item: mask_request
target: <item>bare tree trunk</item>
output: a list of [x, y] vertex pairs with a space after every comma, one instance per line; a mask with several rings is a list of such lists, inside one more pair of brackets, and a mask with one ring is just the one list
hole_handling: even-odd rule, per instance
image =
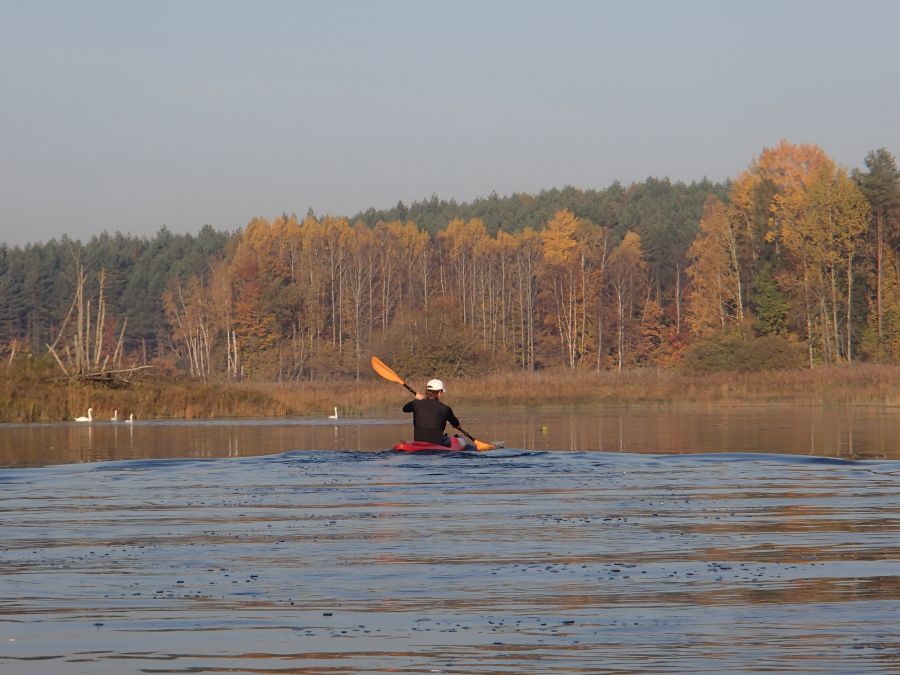
[[623, 369], [624, 351], [624, 318], [625, 314], [624, 307], [624, 300], [622, 291], [617, 289], [618, 326], [618, 371], [621, 373]]
[[598, 373], [602, 371], [603, 338], [603, 327], [604, 309], [603, 292], [601, 291], [598, 295], [597, 301], [598, 305], [597, 314], [597, 369]]
[[822, 341], [823, 357], [826, 362], [831, 362], [836, 360], [832, 354], [833, 351], [831, 343], [830, 326], [831, 321], [826, 301], [824, 295], [820, 295], [819, 304], [820, 321], [822, 326]]
[[883, 247], [882, 243], [883, 237], [883, 214], [880, 208], [876, 217], [876, 256], [877, 278], [876, 286], [877, 326], [878, 345], [876, 351], [879, 361], [881, 357], [883, 339], [883, 324], [882, 319], [883, 315], [882, 298], [882, 271]]
[[812, 331], [812, 321], [809, 297], [808, 270], [805, 259], [803, 263], [804, 279], [804, 295], [806, 312], [807, 338], [809, 365], [811, 370], [814, 366], [814, 357]]
[[521, 357], [520, 362], [523, 370], [527, 369], [527, 334], [525, 304], [525, 285], [521, 259], [518, 263], [518, 279], [519, 283], [518, 294], [519, 322]]
[[676, 325], [676, 333], [680, 335], [681, 331], [680, 324], [681, 326], [681, 296], [680, 263], [676, 263], [675, 293]]
[[[105, 269], [99, 273], [99, 289], [96, 318], [92, 326], [92, 301], [85, 299], [86, 276], [83, 267], [76, 257], [75, 291], [72, 304], [52, 345], [47, 345], [49, 351], [67, 377], [76, 377], [83, 380], [91, 379], [116, 380], [126, 383], [132, 374], [149, 366], [145, 365], [122, 368], [121, 364], [127, 319], [123, 324], [117, 343], [112, 353], [104, 353], [104, 342], [106, 319], [105, 286]], [[76, 316], [74, 329], [67, 331], [73, 312]], [[64, 350], [56, 349], [62, 340]], [[63, 360], [60, 351], [66, 356]]]
[[838, 309], [838, 298], [836, 280], [836, 270], [832, 264], [829, 271], [831, 286], [832, 305], [831, 309], [834, 339], [835, 345], [835, 362], [841, 361], [841, 336], [839, 328]]
[[[851, 320], [852, 310], [852, 264], [853, 256], [848, 254], [847, 273], [847, 314], [846, 319], [847, 325], [846, 338], [846, 356], [848, 365], [852, 365], [852, 324]], [[879, 337], [879, 347], [880, 345], [880, 335]]]
[[122, 327], [114, 354], [113, 358], [114, 364], [121, 369], [122, 363], [124, 336], [127, 325], [128, 317], [124, 318]]
[[84, 298], [83, 293], [84, 281], [82, 269], [79, 263], [77, 267], [76, 296], [77, 312], [76, 332], [74, 338], [75, 366], [76, 371], [80, 373], [83, 369], [83, 353], [82, 349], [84, 329]]
[[99, 277], [99, 290], [96, 331], [94, 353], [93, 365], [95, 369], [99, 364], [102, 348], [102, 342], [105, 318], [104, 289], [105, 291], [105, 270], [101, 270]]
[[86, 329], [83, 342], [84, 352], [84, 361], [85, 371], [89, 369], [92, 363], [91, 350], [92, 333], [91, 326], [92, 300], [87, 300], [86, 313]]

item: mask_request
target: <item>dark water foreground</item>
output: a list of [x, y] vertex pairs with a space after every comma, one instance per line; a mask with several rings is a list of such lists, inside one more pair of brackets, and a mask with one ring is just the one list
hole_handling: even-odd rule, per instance
[[623, 453], [506, 450], [455, 456], [401, 456], [384, 452], [305, 451], [258, 457], [203, 459], [148, 459], [0, 470], [0, 673], [434, 673], [900, 672], [900, 463], [777, 455], [638, 455]]

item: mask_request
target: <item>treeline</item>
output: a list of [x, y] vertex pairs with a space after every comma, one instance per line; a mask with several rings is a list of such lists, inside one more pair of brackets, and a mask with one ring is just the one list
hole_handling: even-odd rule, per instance
[[127, 348], [133, 360], [182, 370], [198, 380], [230, 379], [293, 380], [356, 376], [367, 371], [368, 354], [377, 353], [407, 374], [457, 374], [556, 367], [604, 370], [646, 366], [744, 370], [869, 361], [900, 361], [900, 217], [900, 177], [892, 154], [877, 150], [865, 157], [866, 170], [849, 173], [814, 146], [784, 143], [764, 151], [733, 183], [677, 183], [653, 178], [627, 187], [615, 184], [604, 190], [555, 189], [535, 195], [492, 196], [463, 205], [436, 198], [382, 212], [370, 210], [351, 219], [331, 216], [257, 218], [232, 236], [205, 227], [197, 237], [160, 232], [154, 239], [102, 235], [85, 244], [65, 240], [0, 251], [0, 339], [8, 352], [40, 354], [59, 331], [71, 301], [73, 260], [106, 277], [108, 341], [127, 316]]
[[83, 243], [65, 237], [45, 243], [16, 247], [0, 246], [0, 350], [8, 355], [43, 354], [59, 333], [72, 302], [77, 283], [77, 269], [79, 262], [88, 273], [86, 293], [94, 298], [98, 296], [99, 272], [105, 271], [105, 301], [108, 308], [107, 341], [117, 334], [127, 317], [126, 348], [132, 359], [145, 363], [161, 358], [168, 350], [166, 344], [171, 340], [164, 316], [163, 293], [170, 284], [207, 273], [214, 262], [223, 258], [230, 236], [205, 225], [197, 236], [175, 234], [163, 227], [153, 238], [103, 234]]

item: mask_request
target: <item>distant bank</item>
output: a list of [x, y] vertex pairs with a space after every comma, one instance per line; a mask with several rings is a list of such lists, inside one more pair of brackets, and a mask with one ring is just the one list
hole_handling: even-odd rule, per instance
[[[862, 365], [746, 374], [728, 373], [689, 375], [649, 369], [623, 373], [583, 371], [553, 371], [501, 374], [475, 378], [447, 378], [447, 402], [458, 408], [557, 405], [640, 406], [755, 405], [783, 403], [797, 405], [883, 405], [900, 407], [900, 366]], [[397, 408], [410, 397], [401, 386], [374, 379], [280, 383], [208, 383], [149, 377], [128, 387], [116, 388], [63, 381], [23, 369], [0, 367], [0, 423], [14, 423], [71, 421], [92, 408], [94, 420], [108, 422], [115, 414], [120, 421], [132, 414], [139, 419], [199, 419], [249, 417], [331, 416], [336, 405], [341, 415]]]

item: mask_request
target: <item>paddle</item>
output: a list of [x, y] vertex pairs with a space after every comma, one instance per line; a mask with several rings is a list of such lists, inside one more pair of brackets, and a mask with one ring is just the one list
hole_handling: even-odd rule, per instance
[[498, 446], [480, 441], [476, 439], [470, 434], [466, 431], [460, 427], [456, 427], [459, 431], [465, 435], [468, 439], [474, 443], [477, 450], [482, 451], [490, 450], [494, 449]]
[[[371, 363], [374, 370], [382, 377], [388, 380], [402, 385], [409, 391], [417, 396], [416, 390], [411, 387], [394, 371], [376, 356], [371, 356]], [[474, 443], [477, 450], [481, 451], [492, 450], [498, 446], [483, 442], [476, 439], [470, 434], [460, 427], [455, 427], [470, 440]]]
[[371, 356], [371, 363], [374, 370], [382, 377], [388, 380], [401, 384], [409, 391], [415, 395], [417, 394], [416, 390], [411, 387], [398, 375], [380, 359], [375, 356]]

